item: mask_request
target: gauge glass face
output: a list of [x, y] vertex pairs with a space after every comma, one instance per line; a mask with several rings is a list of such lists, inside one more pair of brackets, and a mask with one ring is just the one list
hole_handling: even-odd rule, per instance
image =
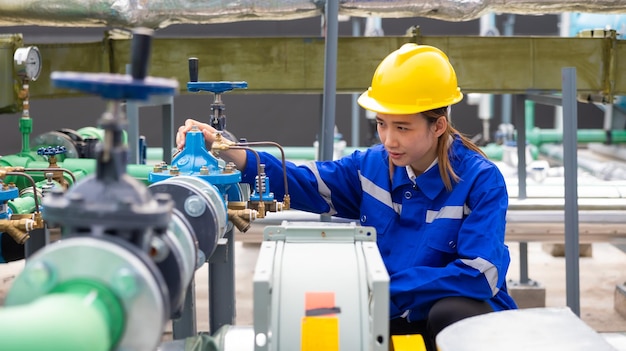
[[18, 69], [18, 73], [23, 75], [27, 78], [31, 80], [36, 80], [39, 76], [41, 72], [42, 65], [40, 52], [37, 47], [32, 46], [30, 47], [20, 48], [16, 50], [14, 57], [15, 63]]
[[31, 48], [28, 53], [26, 63], [26, 73], [29, 78], [35, 81], [39, 76], [41, 72], [41, 58], [39, 50], [35, 48]]

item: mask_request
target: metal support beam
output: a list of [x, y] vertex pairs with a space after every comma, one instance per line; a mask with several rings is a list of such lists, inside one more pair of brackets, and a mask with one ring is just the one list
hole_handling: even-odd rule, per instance
[[235, 286], [234, 252], [235, 248], [234, 241], [234, 227], [231, 227], [219, 241], [215, 251], [209, 259], [208, 273], [209, 277], [209, 333], [214, 333], [221, 327], [225, 325], [234, 325], [236, 317]]
[[576, 79], [577, 72], [575, 68], [567, 67], [562, 69], [563, 85], [563, 148], [564, 154], [563, 161], [564, 165], [565, 217], [565, 249], [566, 271], [566, 303], [576, 315], [580, 316], [579, 252], [579, 232], [577, 194], [577, 118]]

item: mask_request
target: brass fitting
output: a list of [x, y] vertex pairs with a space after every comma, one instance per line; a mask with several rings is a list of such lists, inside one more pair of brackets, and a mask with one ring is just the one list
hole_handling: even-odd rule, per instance
[[20, 244], [24, 244], [31, 236], [27, 233], [34, 229], [35, 222], [33, 219], [25, 218], [20, 219], [12, 220], [0, 220], [0, 230], [7, 233], [14, 239], [16, 243]]
[[282, 210], [289, 210], [290, 208], [290, 196], [289, 194], [285, 194], [283, 198], [283, 201]]
[[243, 201], [228, 201], [228, 209], [235, 210], [242, 210], [247, 208], [247, 202]]
[[0, 167], [0, 179], [4, 179], [7, 175], [8, 173], [15, 172], [24, 172], [25, 168], [23, 167]]
[[260, 218], [265, 218], [265, 212], [266, 214], [265, 207], [265, 203], [262, 201], [261, 200], [258, 204], [257, 209], [258, 213], [257, 217]]
[[223, 137], [221, 133], [217, 132], [216, 134], [215, 132], [215, 139], [211, 146], [211, 150], [213, 151], [226, 150], [230, 149], [231, 146], [236, 144], [236, 143]]
[[250, 227], [253, 220], [257, 218], [257, 211], [251, 209], [235, 210], [228, 209], [228, 218], [241, 232], [245, 233]]

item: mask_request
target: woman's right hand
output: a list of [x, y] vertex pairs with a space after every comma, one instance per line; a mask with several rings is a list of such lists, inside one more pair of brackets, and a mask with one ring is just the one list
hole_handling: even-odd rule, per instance
[[208, 124], [204, 123], [191, 119], [187, 119], [184, 124], [185, 125], [180, 126], [176, 135], [176, 145], [178, 150], [182, 150], [184, 148], [186, 140], [186, 133], [189, 132], [195, 125], [203, 134], [205, 140], [207, 144], [211, 144], [215, 139], [215, 134], [217, 130]]
[[[176, 144], [179, 151], [185, 147], [186, 135], [194, 126], [203, 133], [204, 138], [207, 145], [207, 149], [210, 149], [210, 145], [216, 140], [216, 136], [217, 130], [208, 124], [191, 119], [187, 119], [184, 125], [180, 126], [176, 135]], [[220, 151], [220, 155], [227, 161], [233, 162], [238, 170], [242, 170], [245, 166], [247, 157], [244, 149], [229, 149], [227, 150]]]

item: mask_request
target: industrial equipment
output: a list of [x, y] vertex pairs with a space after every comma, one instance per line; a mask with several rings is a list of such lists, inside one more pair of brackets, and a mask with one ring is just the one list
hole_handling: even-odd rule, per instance
[[321, 350], [389, 350], [388, 320], [389, 308], [389, 278], [376, 244], [375, 228], [359, 226], [354, 223], [296, 222], [284, 221], [281, 225], [265, 227], [263, 241], [255, 268], [253, 280], [254, 294], [254, 326], [224, 326], [215, 332], [211, 338], [202, 334], [161, 344], [158, 351], [198, 351], [216, 349], [226, 351], [234, 350], [259, 351], [298, 350], [306, 351]]
[[[76, 183], [66, 192], [62, 189], [53, 189], [50, 196], [44, 197], [45, 219], [49, 225], [62, 227], [63, 240], [45, 247], [30, 258], [22, 273], [16, 279], [1, 311], [2, 347], [8, 350], [153, 350], [158, 345], [165, 323], [181, 309], [183, 299], [194, 269], [199, 266], [195, 234], [185, 221], [172, 216], [173, 204], [169, 195], [161, 194], [152, 195], [142, 183], [126, 174], [126, 150], [121, 141], [124, 119], [120, 106], [123, 99], [144, 99], [153, 94], [176, 94], [178, 83], [174, 80], [145, 77], [152, 31], [139, 29], [134, 32], [132, 44], [133, 64], [132, 75], [88, 74], [69, 72], [54, 72], [51, 77], [57, 87], [75, 89], [98, 94], [110, 100], [109, 108], [99, 120], [106, 134], [97, 156], [96, 173]], [[37, 339], [27, 336], [33, 329], [42, 331]], [[76, 336], [76, 328], [84, 332]]]
[[[54, 72], [51, 80], [58, 87], [97, 94], [110, 101], [100, 120], [103, 136], [95, 150], [95, 172], [65, 182], [56, 157], [67, 152], [65, 145], [39, 147], [37, 154], [48, 161], [48, 166], [29, 170], [46, 171], [46, 178], [31, 191], [37, 209], [41, 206], [47, 226], [61, 229], [62, 239], [44, 247], [29, 257], [22, 273], [16, 278], [0, 313], [0, 334], [3, 350], [140, 350], [171, 349], [189, 343], [202, 347], [203, 341], [214, 343], [220, 340], [222, 349], [280, 350], [300, 348], [306, 350], [329, 349], [388, 350], [388, 276], [376, 246], [376, 234], [373, 228], [358, 226], [354, 223], [286, 223], [265, 228], [265, 240], [255, 272], [255, 325], [251, 327], [234, 327], [234, 285], [233, 228], [246, 232], [254, 219], [289, 208], [289, 195], [280, 202], [275, 200], [260, 162], [254, 190], [242, 183], [240, 172], [219, 158], [219, 152], [234, 147], [253, 151], [252, 146], [276, 146], [284, 154], [279, 144], [268, 142], [238, 142], [225, 137], [224, 105], [219, 98], [220, 93], [245, 85], [239, 82], [197, 82], [192, 64], [189, 90], [214, 92], [211, 123], [218, 128], [217, 140], [208, 147], [201, 132], [192, 129], [186, 136], [186, 147], [177, 154], [169, 165], [162, 162], [153, 166], [148, 176], [149, 187], [127, 173], [127, 150], [124, 140], [125, 115], [121, 107], [122, 100], [144, 100], [153, 95], [174, 95], [178, 82], [145, 76], [152, 31], [137, 28], [133, 33], [131, 75]], [[195, 314], [192, 306], [194, 271], [209, 262], [210, 337], [193, 329]], [[175, 342], [159, 342], [168, 320], [173, 320]], [[9, 210], [5, 202], [18, 196], [17, 186], [9, 185], [3, 190], [4, 214]], [[35, 329], [40, 338], [26, 337]], [[73, 336], [78, 329], [81, 337]]]

